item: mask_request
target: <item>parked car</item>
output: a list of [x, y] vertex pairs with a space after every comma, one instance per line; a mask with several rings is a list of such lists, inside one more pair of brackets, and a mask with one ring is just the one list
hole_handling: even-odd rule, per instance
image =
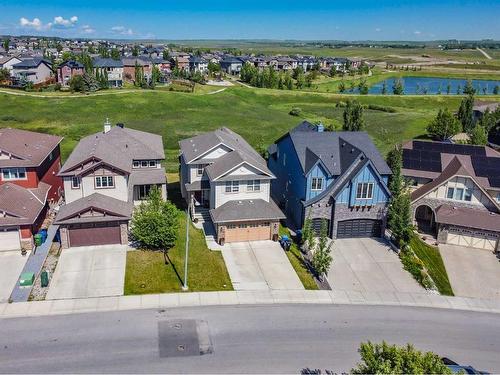
[[454, 373], [459, 374], [489, 374], [486, 372], [479, 371], [470, 366], [459, 365], [458, 363], [457, 363], [448, 358], [444, 357], [445, 358], [442, 358], [443, 363]]

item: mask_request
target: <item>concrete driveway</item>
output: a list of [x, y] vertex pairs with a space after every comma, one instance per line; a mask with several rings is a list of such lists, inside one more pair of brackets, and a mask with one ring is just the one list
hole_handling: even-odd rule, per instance
[[398, 255], [389, 247], [385, 240], [374, 238], [355, 238], [351, 239], [336, 239], [332, 248], [333, 261], [328, 276], [328, 280], [333, 290], [337, 290], [361, 292], [392, 292], [421, 293], [425, 291], [403, 267]]
[[500, 260], [491, 251], [460, 246], [450, 245], [438, 245], [455, 296], [484, 298], [491, 299], [500, 299]]
[[14, 251], [10, 251], [0, 252], [0, 303], [7, 302], [29, 256], [29, 254], [22, 256], [20, 250], [16, 250]]
[[60, 299], [79, 298], [123, 295], [127, 247], [123, 245], [106, 245], [104, 246], [92, 246], [72, 248], [63, 250], [59, 259], [58, 264], [50, 283], [46, 299]]
[[304, 288], [301, 282], [283, 250], [277, 242], [269, 241], [254, 241], [250, 242], [233, 243], [224, 245], [221, 251], [233, 285], [234, 290], [257, 290], [278, 289], [283, 290], [288, 289], [303, 290]]

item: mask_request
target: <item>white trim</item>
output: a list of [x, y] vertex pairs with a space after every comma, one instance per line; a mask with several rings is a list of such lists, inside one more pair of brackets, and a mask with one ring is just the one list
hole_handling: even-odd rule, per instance
[[[265, 175], [271, 178], [275, 178], [275, 176], [266, 172], [247, 161], [243, 161], [231, 169], [214, 178], [210, 180], [215, 181], [222, 177], [223, 177], [232, 172], [244, 164], [247, 164], [252, 167], [263, 173]], [[235, 180], [239, 180], [239, 179], [236, 175], [234, 179]], [[248, 178], [241, 178], [241, 180], [248, 180]]]
[[[197, 160], [203, 158], [203, 156], [207, 154], [215, 149], [221, 145], [226, 147], [231, 150], [230, 152], [236, 151], [231, 147], [221, 142], [220, 142], [213, 147], [207, 150], [200, 155], [187, 162], [186, 164], [191, 164]], [[184, 156], [184, 153], [183, 154]]]

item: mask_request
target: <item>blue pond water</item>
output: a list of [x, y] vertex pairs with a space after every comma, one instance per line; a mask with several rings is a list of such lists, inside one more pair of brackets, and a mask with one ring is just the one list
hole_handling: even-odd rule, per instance
[[[405, 94], [422, 94], [435, 95], [440, 93], [444, 95], [448, 94], [448, 85], [449, 87], [449, 94], [452, 95], [462, 94], [462, 91], [468, 80], [464, 79], [423, 77], [403, 77], [401, 80], [403, 84]], [[494, 87], [498, 85], [500, 88], [500, 80], [471, 80], [472, 84], [476, 90], [476, 95], [493, 94]], [[390, 78], [372, 85], [369, 89], [369, 94], [382, 94], [384, 81], [386, 84], [386, 94], [392, 94], [394, 81], [398, 78]], [[352, 93], [358, 92], [358, 89], [356, 88]]]

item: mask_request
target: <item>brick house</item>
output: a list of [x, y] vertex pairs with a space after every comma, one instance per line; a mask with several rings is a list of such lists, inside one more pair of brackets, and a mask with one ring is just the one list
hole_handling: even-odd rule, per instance
[[68, 86], [70, 81], [74, 76], [78, 75], [82, 75], [85, 73], [85, 69], [83, 65], [79, 62], [71, 60], [64, 62], [57, 67], [57, 82], [64, 86]]

